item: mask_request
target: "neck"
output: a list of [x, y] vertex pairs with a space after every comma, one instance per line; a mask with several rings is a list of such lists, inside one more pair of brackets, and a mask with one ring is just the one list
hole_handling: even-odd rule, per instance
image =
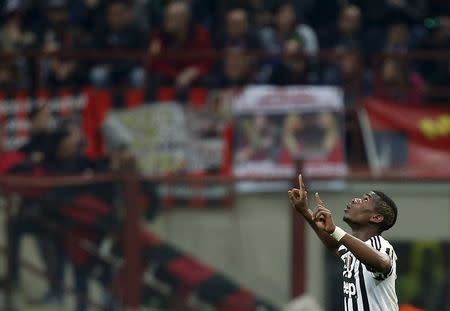
[[368, 240], [372, 237], [375, 236], [380, 235], [378, 228], [370, 227], [352, 227], [352, 235], [357, 238], [363, 241], [367, 241]]

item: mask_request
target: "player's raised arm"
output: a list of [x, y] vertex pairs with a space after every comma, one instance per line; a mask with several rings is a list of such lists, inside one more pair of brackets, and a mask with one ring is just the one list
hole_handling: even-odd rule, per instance
[[316, 202], [319, 206], [312, 216], [317, 228], [331, 237], [338, 243], [343, 245], [359, 260], [365, 265], [375, 270], [375, 271], [385, 273], [390, 271], [392, 264], [390, 258], [387, 254], [380, 252], [366, 244], [361, 240], [344, 231], [340, 228], [335, 226], [331, 213], [325, 206], [318, 193], [316, 193]]
[[294, 188], [288, 191], [288, 196], [291, 203], [298, 213], [302, 215], [303, 217], [309, 224], [314, 230], [325, 246], [331, 251], [337, 253], [337, 250], [340, 244], [335, 240], [326, 232], [318, 228], [316, 224], [313, 219], [313, 213], [308, 207], [308, 202], [307, 193], [301, 174], [299, 176], [299, 188]]

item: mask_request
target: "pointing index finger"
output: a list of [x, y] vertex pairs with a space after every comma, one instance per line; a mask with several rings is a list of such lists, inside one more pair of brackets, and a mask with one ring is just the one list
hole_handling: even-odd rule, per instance
[[322, 205], [324, 204], [320, 197], [318, 192], [316, 192], [315, 195], [316, 202], [318, 205]]
[[301, 191], [304, 191], [305, 189], [305, 187], [302, 176], [300, 173], [298, 177], [299, 181], [299, 186]]

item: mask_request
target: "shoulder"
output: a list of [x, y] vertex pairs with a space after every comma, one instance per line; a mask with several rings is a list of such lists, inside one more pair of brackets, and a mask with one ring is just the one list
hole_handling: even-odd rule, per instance
[[380, 234], [369, 239], [366, 243], [367, 244], [371, 246], [375, 249], [386, 253], [390, 255], [394, 253], [395, 252], [393, 247], [391, 243], [383, 237]]
[[386, 253], [392, 258], [390, 259], [395, 259], [397, 258], [394, 247], [393, 246], [389, 241], [384, 238], [380, 236], [380, 238], [382, 246], [382, 250]]
[[382, 237], [378, 235], [372, 237], [368, 240], [365, 243], [370, 245], [377, 250], [381, 250], [382, 246], [382, 240], [381, 242]]
[[392, 244], [386, 239], [384, 237], [380, 236], [378, 236], [382, 246], [386, 247], [393, 248]]

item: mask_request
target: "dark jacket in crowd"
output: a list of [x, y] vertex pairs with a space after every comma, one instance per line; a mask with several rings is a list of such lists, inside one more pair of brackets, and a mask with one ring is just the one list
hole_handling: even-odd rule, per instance
[[[147, 48], [148, 45], [147, 36], [140, 28], [133, 24], [129, 24], [129, 25], [119, 30], [112, 29], [106, 25], [100, 28], [100, 29], [94, 36], [93, 48], [100, 50], [107, 50], [112, 52], [117, 51], [129, 50], [141, 51]], [[126, 73], [139, 63], [129, 59], [109, 59], [101, 62], [114, 67], [111, 69], [117, 73]]]

